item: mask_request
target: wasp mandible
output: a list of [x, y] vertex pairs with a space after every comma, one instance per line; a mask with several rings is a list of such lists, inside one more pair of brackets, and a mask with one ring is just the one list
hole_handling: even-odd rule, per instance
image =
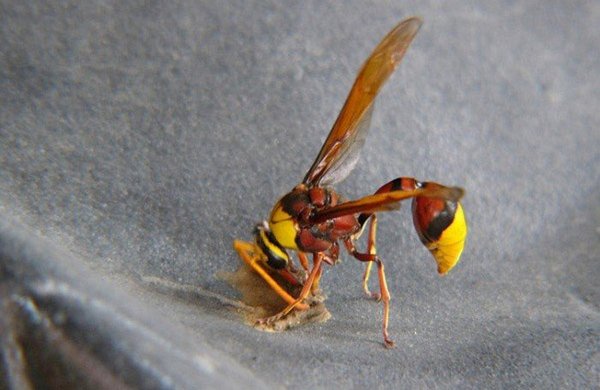
[[[356, 200], [344, 201], [330, 186], [345, 179], [356, 165], [370, 125], [375, 99], [382, 86], [400, 62], [423, 22], [419, 17], [411, 17], [398, 24], [378, 45], [362, 67], [342, 109], [318, 155], [302, 181], [274, 205], [269, 219], [255, 226], [253, 243], [234, 240], [234, 247], [241, 258], [266, 281], [275, 292], [289, 304], [280, 313], [259, 321], [267, 323], [281, 319], [293, 310], [304, 310], [309, 307], [305, 300], [317, 290], [324, 263], [335, 265], [340, 255], [340, 242], [350, 255], [367, 265], [361, 283], [365, 293], [383, 302], [383, 337], [386, 348], [394, 345], [388, 334], [390, 296], [386, 281], [384, 263], [376, 251], [377, 212], [398, 209], [402, 200], [412, 198], [412, 211], [414, 225], [420, 239], [436, 260], [439, 274], [445, 274], [457, 264], [464, 247], [467, 234], [467, 227], [463, 210], [459, 201], [464, 193], [463, 189], [404, 177], [397, 178], [385, 184], [372, 194]], [[275, 272], [301, 288], [299, 295], [293, 298], [272, 276]], [[380, 293], [371, 293], [367, 287], [372, 263], [377, 265]], [[295, 252], [308, 277], [298, 277], [288, 251]], [[355, 242], [368, 227], [367, 250], [363, 253], [357, 249]], [[307, 258], [312, 254], [312, 266]]]

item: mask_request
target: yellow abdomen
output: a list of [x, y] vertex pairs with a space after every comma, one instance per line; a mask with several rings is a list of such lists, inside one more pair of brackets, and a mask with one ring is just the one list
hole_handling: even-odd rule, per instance
[[463, 251], [467, 234], [467, 226], [464, 213], [461, 204], [458, 203], [453, 222], [444, 230], [438, 241], [433, 242], [426, 245], [434, 257], [438, 265], [438, 273], [444, 274], [451, 270], [458, 262]]

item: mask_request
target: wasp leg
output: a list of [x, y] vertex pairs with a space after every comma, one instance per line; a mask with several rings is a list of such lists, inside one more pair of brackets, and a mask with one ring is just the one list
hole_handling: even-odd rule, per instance
[[303, 252], [298, 251], [297, 253], [301, 265], [305, 271], [308, 271], [309, 266], [308, 265], [308, 259], [305, 253]]
[[378, 267], [378, 271], [380, 291], [380, 298], [384, 305], [383, 326], [383, 330], [384, 344], [386, 348], [390, 348], [394, 346], [394, 342], [390, 338], [388, 334], [389, 310], [389, 304], [391, 297], [389, 293], [385, 276], [384, 264], [376, 254], [366, 253], [361, 253], [357, 251], [352, 239], [346, 239], [344, 243], [349, 253], [358, 260], [362, 262], [375, 262]]
[[311, 293], [313, 296], [317, 296], [320, 294], [320, 290], [319, 285], [320, 279], [322, 275], [322, 271], [323, 269], [321, 266], [317, 274], [311, 287]]
[[[301, 265], [306, 272], [310, 271], [309, 270], [308, 259], [306, 253], [298, 251], [297, 254]], [[318, 286], [321, 274], [319, 273], [315, 279], [315, 280], [311, 289], [311, 291], [313, 295], [317, 295], [319, 290]], [[306, 282], [306, 280], [303, 281]]]
[[315, 253], [314, 258], [314, 262], [313, 267], [307, 280], [298, 298], [279, 313], [274, 315], [270, 317], [259, 320], [259, 323], [268, 324], [276, 321], [282, 318], [288, 314], [294, 309], [299, 309], [302, 307], [300, 305], [307, 307], [302, 301], [310, 294], [313, 284], [315, 280], [321, 273], [321, 268], [323, 257], [323, 253]]
[[[369, 232], [368, 243], [368, 253], [376, 256], [376, 239], [377, 221], [376, 214], [372, 214], [370, 220]], [[369, 261], [366, 265], [365, 271], [363, 275], [363, 279], [362, 283], [363, 289], [367, 296], [377, 300], [381, 300], [381, 294], [377, 293], [372, 293], [368, 286], [368, 282], [370, 275], [371, 269], [373, 262]]]
[[[253, 243], [250, 243], [239, 240], [234, 240], [234, 248], [242, 260], [250, 267], [257, 272], [274, 291], [284, 300], [289, 304], [296, 302], [297, 300], [286, 292], [268, 273], [259, 263], [260, 263], [261, 258], [258, 251]], [[308, 309], [308, 305], [302, 303], [298, 303], [296, 308], [303, 310]]]

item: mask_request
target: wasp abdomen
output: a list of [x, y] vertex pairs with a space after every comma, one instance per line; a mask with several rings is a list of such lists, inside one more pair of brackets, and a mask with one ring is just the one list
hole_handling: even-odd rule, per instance
[[438, 273], [445, 274], [457, 264], [464, 247], [467, 233], [467, 227], [463, 210], [461, 204], [458, 202], [435, 198], [417, 197], [413, 200], [412, 209], [414, 226], [422, 242], [430, 251], [434, 257], [438, 265]]
[[433, 242], [438, 241], [446, 228], [453, 222], [455, 215], [458, 202], [448, 201], [442, 199], [421, 197], [418, 197], [413, 200], [412, 205], [413, 221], [418, 234], [422, 242], [426, 244]]

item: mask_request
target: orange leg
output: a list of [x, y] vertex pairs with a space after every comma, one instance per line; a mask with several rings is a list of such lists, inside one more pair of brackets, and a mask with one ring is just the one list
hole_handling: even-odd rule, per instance
[[[370, 221], [369, 233], [368, 242], [368, 253], [375, 256], [376, 254], [376, 246], [375, 244], [376, 240], [377, 220], [376, 215], [372, 215]], [[368, 283], [373, 262], [369, 261], [366, 265], [365, 271], [363, 275], [363, 279], [362, 283], [363, 289], [366, 295], [377, 300], [381, 300], [381, 295], [378, 293], [373, 293], [369, 290]]]
[[323, 269], [324, 268], [320, 267], [319, 271], [314, 280], [311, 287], [311, 292], [313, 295], [317, 295], [320, 293], [319, 286], [320, 279], [322, 275], [322, 271]]
[[394, 342], [390, 338], [388, 334], [389, 312], [389, 304], [391, 297], [388, 289], [385, 275], [384, 264], [376, 254], [371, 252], [375, 251], [375, 230], [377, 225], [376, 216], [373, 214], [370, 228], [369, 239], [369, 253], [361, 253], [357, 251], [352, 239], [348, 239], [344, 241], [346, 248], [350, 254], [358, 260], [362, 262], [376, 263], [378, 267], [378, 273], [380, 290], [380, 294], [379, 296], [384, 306], [383, 321], [383, 329], [384, 345], [388, 348], [394, 347]]
[[297, 252], [300, 263], [305, 271], [308, 271], [309, 266], [308, 265], [308, 259], [305, 253], [299, 251]]
[[316, 279], [321, 273], [321, 267], [324, 254], [320, 253], [315, 253], [313, 267], [305, 284], [298, 298], [279, 313], [273, 316], [260, 320], [258, 322], [264, 323], [268, 323], [276, 321], [290, 313], [294, 309], [300, 308], [300, 305], [307, 305], [302, 302], [311, 292], [312, 286]]
[[276, 293], [290, 305], [295, 303], [295, 307], [302, 310], [308, 309], [308, 305], [300, 302], [295, 298], [290, 295], [282, 288], [278, 282], [274, 280], [264, 268], [259, 264], [261, 259], [259, 253], [260, 253], [253, 243], [246, 242], [239, 240], [234, 240], [234, 248], [238, 254], [247, 265], [257, 272]]
[[[322, 266], [321, 268], [317, 276], [316, 276], [311, 288], [311, 292], [314, 296], [318, 294], [319, 287], [319, 283], [322, 272]], [[302, 252], [297, 252], [300, 262], [304, 270], [308, 272], [308, 259], [306, 253]]]

